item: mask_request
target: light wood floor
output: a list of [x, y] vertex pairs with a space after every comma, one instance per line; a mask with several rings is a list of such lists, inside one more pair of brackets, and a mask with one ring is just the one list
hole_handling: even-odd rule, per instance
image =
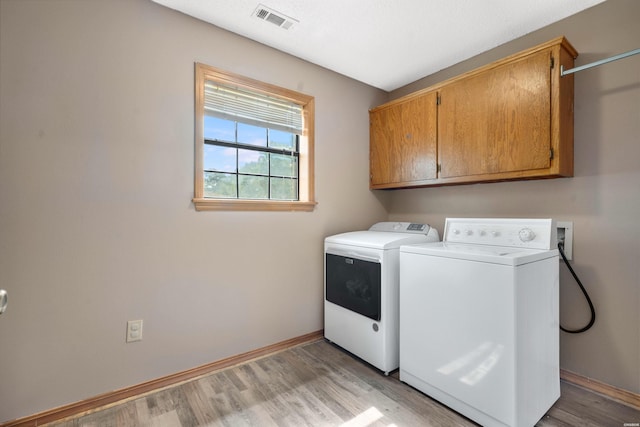
[[[322, 340], [293, 348], [214, 373], [81, 416], [48, 424], [51, 427], [112, 427], [120, 426], [181, 427], [210, 426], [337, 426], [349, 427], [380, 426], [414, 427], [421, 426], [475, 426], [476, 424], [452, 411], [398, 380], [397, 373], [387, 377], [373, 368], [326, 341]], [[639, 426], [640, 411], [562, 381], [560, 399], [536, 426], [545, 426]]]

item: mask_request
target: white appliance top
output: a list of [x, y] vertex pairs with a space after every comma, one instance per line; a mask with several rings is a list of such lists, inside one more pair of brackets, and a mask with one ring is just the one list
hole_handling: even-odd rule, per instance
[[524, 249], [519, 248], [499, 247], [455, 243], [439, 242], [403, 245], [400, 249], [400, 253], [411, 253], [449, 258], [461, 259], [489, 263], [515, 266], [529, 263], [552, 257], [558, 257], [558, 249], [550, 250]]
[[443, 242], [407, 245], [400, 248], [401, 252], [436, 256], [510, 265], [520, 265], [559, 255], [556, 246], [556, 230], [555, 221], [548, 219], [473, 219], [447, 218], [445, 226]]
[[325, 243], [346, 245], [360, 247], [379, 249], [391, 249], [398, 248], [402, 245], [415, 243], [436, 242], [439, 240], [439, 235], [436, 229], [432, 228], [428, 224], [423, 224], [403, 222], [381, 222], [375, 224], [365, 231], [357, 231], [344, 233], [330, 236], [325, 239]]

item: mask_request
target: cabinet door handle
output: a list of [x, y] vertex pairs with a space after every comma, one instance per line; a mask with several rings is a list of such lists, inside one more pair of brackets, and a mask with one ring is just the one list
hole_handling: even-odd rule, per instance
[[4, 313], [7, 307], [8, 302], [7, 291], [3, 289], [0, 289], [0, 314]]

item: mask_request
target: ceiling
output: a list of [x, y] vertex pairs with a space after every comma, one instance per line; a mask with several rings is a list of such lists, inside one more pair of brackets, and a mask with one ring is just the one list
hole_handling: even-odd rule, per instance
[[[362, 82], [386, 91], [393, 90], [595, 5], [605, 0], [152, 0], [155, 2]], [[263, 10], [260, 18], [255, 15], [258, 10]]]

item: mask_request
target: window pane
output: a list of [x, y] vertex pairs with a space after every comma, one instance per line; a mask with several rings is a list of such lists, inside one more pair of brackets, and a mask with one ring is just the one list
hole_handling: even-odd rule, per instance
[[242, 143], [258, 146], [267, 147], [267, 129], [262, 127], [254, 126], [242, 123], [237, 123], [237, 142]]
[[297, 161], [297, 157], [293, 156], [282, 155], [276, 154], [271, 154], [271, 176], [293, 177], [297, 177], [298, 168]]
[[237, 198], [236, 183], [236, 175], [234, 174], [219, 173], [213, 172], [204, 172], [204, 196], [211, 198]]
[[268, 199], [269, 197], [268, 189], [269, 183], [269, 178], [261, 176], [250, 176], [242, 175], [238, 177], [239, 193], [239, 198], [246, 199]]
[[246, 150], [240, 149], [238, 152], [238, 168], [240, 173], [267, 175], [269, 174], [268, 153], [251, 150]]
[[269, 129], [269, 141], [268, 146], [274, 148], [279, 148], [288, 150], [292, 151], [296, 151], [296, 134], [291, 133], [277, 130]]
[[235, 133], [235, 122], [207, 115], [204, 115], [204, 139], [217, 140], [231, 142], [236, 142]]
[[276, 178], [271, 178], [271, 199], [278, 200], [298, 200], [297, 190], [298, 184], [298, 179]]
[[209, 171], [230, 172], [236, 172], [236, 153], [238, 150], [233, 148], [217, 146], [208, 144], [204, 144], [204, 169]]

